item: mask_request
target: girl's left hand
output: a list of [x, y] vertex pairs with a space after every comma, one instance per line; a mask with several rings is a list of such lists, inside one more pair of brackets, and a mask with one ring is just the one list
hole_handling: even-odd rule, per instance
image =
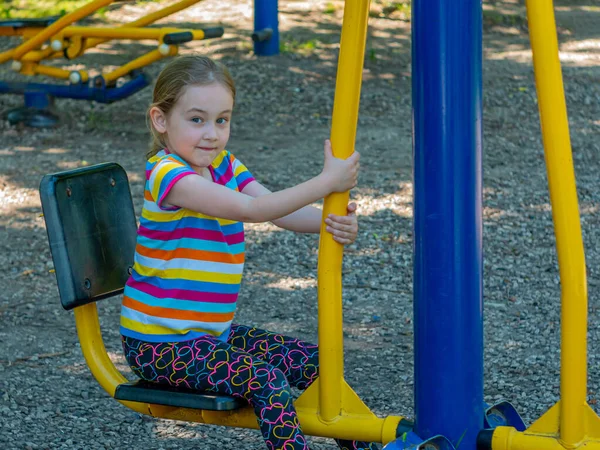
[[356, 240], [358, 232], [358, 224], [355, 212], [358, 206], [354, 202], [347, 205], [347, 216], [338, 216], [333, 214], [329, 214], [325, 221], [327, 225], [326, 230], [332, 234], [335, 241], [344, 245], [352, 244]]

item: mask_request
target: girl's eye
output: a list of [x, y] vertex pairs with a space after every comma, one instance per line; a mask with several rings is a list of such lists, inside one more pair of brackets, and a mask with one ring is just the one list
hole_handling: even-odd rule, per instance
[[223, 125], [224, 124], [228, 122], [228, 119], [226, 118], [221, 118], [217, 119], [217, 124]]
[[202, 118], [196, 117], [195, 117], [190, 120], [195, 123], [200, 123], [202, 122]]

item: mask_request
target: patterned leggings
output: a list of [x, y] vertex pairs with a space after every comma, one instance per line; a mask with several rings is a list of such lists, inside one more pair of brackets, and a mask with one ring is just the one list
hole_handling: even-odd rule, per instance
[[[227, 343], [210, 336], [204, 336], [192, 341], [169, 343], [150, 343], [127, 337], [121, 338], [126, 358], [134, 373], [139, 377], [148, 381], [184, 386], [189, 388], [226, 394], [244, 398], [254, 407], [260, 429], [269, 450], [287, 450], [310, 449], [301, 430], [293, 403], [290, 385], [304, 391], [318, 376], [318, 347], [293, 338], [250, 327], [233, 324]], [[336, 440], [339, 448], [344, 450], [379, 449], [376, 444], [370, 443]]]

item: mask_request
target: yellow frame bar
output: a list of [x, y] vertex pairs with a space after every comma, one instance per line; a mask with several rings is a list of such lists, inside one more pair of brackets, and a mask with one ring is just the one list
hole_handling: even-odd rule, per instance
[[587, 288], [585, 259], [573, 162], [555, 22], [553, 4], [551, 0], [526, 0], [538, 100], [558, 258], [561, 284], [561, 347], [560, 400], [523, 433], [509, 427], [497, 427], [492, 434], [492, 450], [554, 450], [582, 448], [600, 450], [600, 419], [587, 403]]
[[[184, 0], [142, 17], [134, 21], [112, 29], [117, 30], [120, 28], [134, 28], [149, 25], [160, 19], [200, 2], [201, 0]], [[37, 27], [29, 27], [15, 30], [13, 27], [0, 27], [0, 35], [4, 35], [11, 36], [20, 35], [28, 39], [36, 36], [45, 28]], [[58, 58], [64, 56], [62, 52], [54, 52], [49, 48], [42, 51], [33, 51], [28, 53], [21, 58], [25, 60], [38, 62], [48, 57], [53, 58]], [[105, 42], [109, 41], [112, 37], [92, 38], [85, 42], [84, 51]], [[15, 48], [0, 53], [0, 64], [14, 58]], [[185, 31], [179, 28], [178, 31]], [[117, 34], [116, 38], [121, 37]]]
[[[319, 372], [320, 388], [319, 399], [321, 419], [327, 422], [335, 420], [342, 410], [342, 387], [344, 376], [342, 317], [342, 287], [341, 274], [343, 251], [343, 246], [333, 240], [332, 235], [325, 231], [326, 224], [322, 220], [318, 264], [318, 300]], [[333, 152], [336, 157], [345, 159], [353, 153], [356, 133], [369, 9], [369, 0], [346, 1], [345, 4], [333, 112], [331, 137]], [[324, 200], [323, 219], [329, 214], [345, 215], [349, 197], [347, 193], [333, 193]]]
[[[156, 21], [188, 7], [203, 0], [184, 0], [182, 1], [170, 6], [154, 12], [148, 15], [142, 17], [132, 22], [123, 25], [116, 28], [137, 27], [141, 27], [149, 25]], [[92, 48], [110, 39], [91, 39], [85, 44], [85, 49]]]
[[135, 40], [152, 39], [162, 41], [163, 36], [166, 34], [182, 32], [191, 32], [193, 35], [193, 40], [200, 40], [204, 39], [204, 31], [169, 27], [167, 28], [147, 28], [125, 27], [114, 28], [92, 27], [68, 27], [62, 30], [62, 36], [67, 37], [80, 36], [86, 38], [107, 38], [108, 40], [115, 39], [128, 39]]
[[56, 52], [49, 46], [41, 50], [31, 51], [24, 55], [21, 61], [26, 62], [38, 62], [49, 57]]
[[27, 32], [31, 32], [32, 29], [35, 35], [45, 28], [43, 27], [34, 27], [16, 28], [12, 27], [0, 26], [0, 36], [20, 36], [25, 37]]
[[28, 52], [38, 48], [47, 40], [56, 34], [62, 29], [74, 22], [79, 20], [89, 15], [99, 9], [110, 4], [114, 0], [95, 0], [62, 17], [48, 27], [44, 28], [37, 34], [33, 37], [25, 42], [14, 50], [13, 59], [19, 60]]
[[[42, 65], [43, 64], [32, 63], [31, 69], [34, 74], [38, 74], [60, 79], [68, 79], [73, 71], [70, 71], [50, 66]], [[81, 77], [81, 82], [87, 82], [89, 79], [89, 75], [87, 71], [80, 70], [74, 72], [78, 72]]]
[[150, 64], [158, 60], [168, 56], [175, 56], [178, 52], [178, 46], [169, 46], [169, 54], [164, 55], [157, 50], [154, 50], [143, 55], [135, 59], [113, 71], [102, 75], [104, 79], [107, 83], [117, 80], [118, 78], [126, 75], [132, 71]]
[[584, 440], [584, 410], [586, 405], [587, 387], [587, 288], [584, 251], [580, 225], [579, 210], [569, 133], [568, 121], [559, 56], [553, 5], [550, 0], [527, 0], [527, 9], [543, 139], [556, 240], [561, 286], [561, 298], [562, 308], [561, 327], [560, 438], [567, 446], [573, 446]]
[[[99, 323], [97, 306], [94, 302], [74, 309], [74, 313], [77, 331], [83, 355], [90, 370], [100, 385], [113, 399], [118, 385], [128, 381], [116, 368], [108, 356], [103, 340]], [[134, 402], [120, 402], [125, 406], [140, 413], [149, 414], [149, 410], [148, 405]]]
[[[203, 40], [205, 35], [204, 30], [196, 30], [172, 28], [145, 29], [133, 28], [117, 28], [68, 27], [61, 31], [61, 37], [101, 37], [129, 39], [154, 39], [161, 42], [166, 34], [181, 32], [191, 32], [194, 40]], [[170, 45], [168, 54], [162, 54], [157, 50], [152, 51], [133, 60], [110, 73], [103, 75], [107, 82], [113, 81], [125, 75], [135, 69], [141, 68], [167, 56], [175, 56], [178, 52], [178, 46]], [[20, 72], [27, 74], [42, 74], [62, 79], [68, 79], [71, 72], [57, 68], [35, 64], [38, 61], [54, 53], [49, 47], [43, 50], [29, 52], [23, 58], [24, 62], [33, 63], [35, 65], [24, 64], [24, 68], [29, 68]], [[12, 50], [0, 55], [0, 62], [11, 57]], [[88, 79], [87, 72], [80, 71], [84, 82]]]

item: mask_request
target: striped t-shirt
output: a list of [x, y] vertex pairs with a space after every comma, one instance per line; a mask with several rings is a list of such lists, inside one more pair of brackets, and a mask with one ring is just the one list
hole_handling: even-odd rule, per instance
[[[130, 278], [126, 283], [121, 311], [121, 335], [149, 342], [179, 342], [194, 339], [207, 334], [226, 340], [234, 316], [244, 263], [244, 234], [243, 223], [209, 216], [179, 207], [162, 205], [163, 201], [176, 182], [183, 177], [196, 173], [184, 160], [163, 150], [148, 160], [146, 168], [146, 181], [143, 206], [138, 233], [134, 264]], [[215, 159], [209, 168], [213, 181], [239, 192], [254, 179], [245, 166], [227, 151], [223, 151]]]

